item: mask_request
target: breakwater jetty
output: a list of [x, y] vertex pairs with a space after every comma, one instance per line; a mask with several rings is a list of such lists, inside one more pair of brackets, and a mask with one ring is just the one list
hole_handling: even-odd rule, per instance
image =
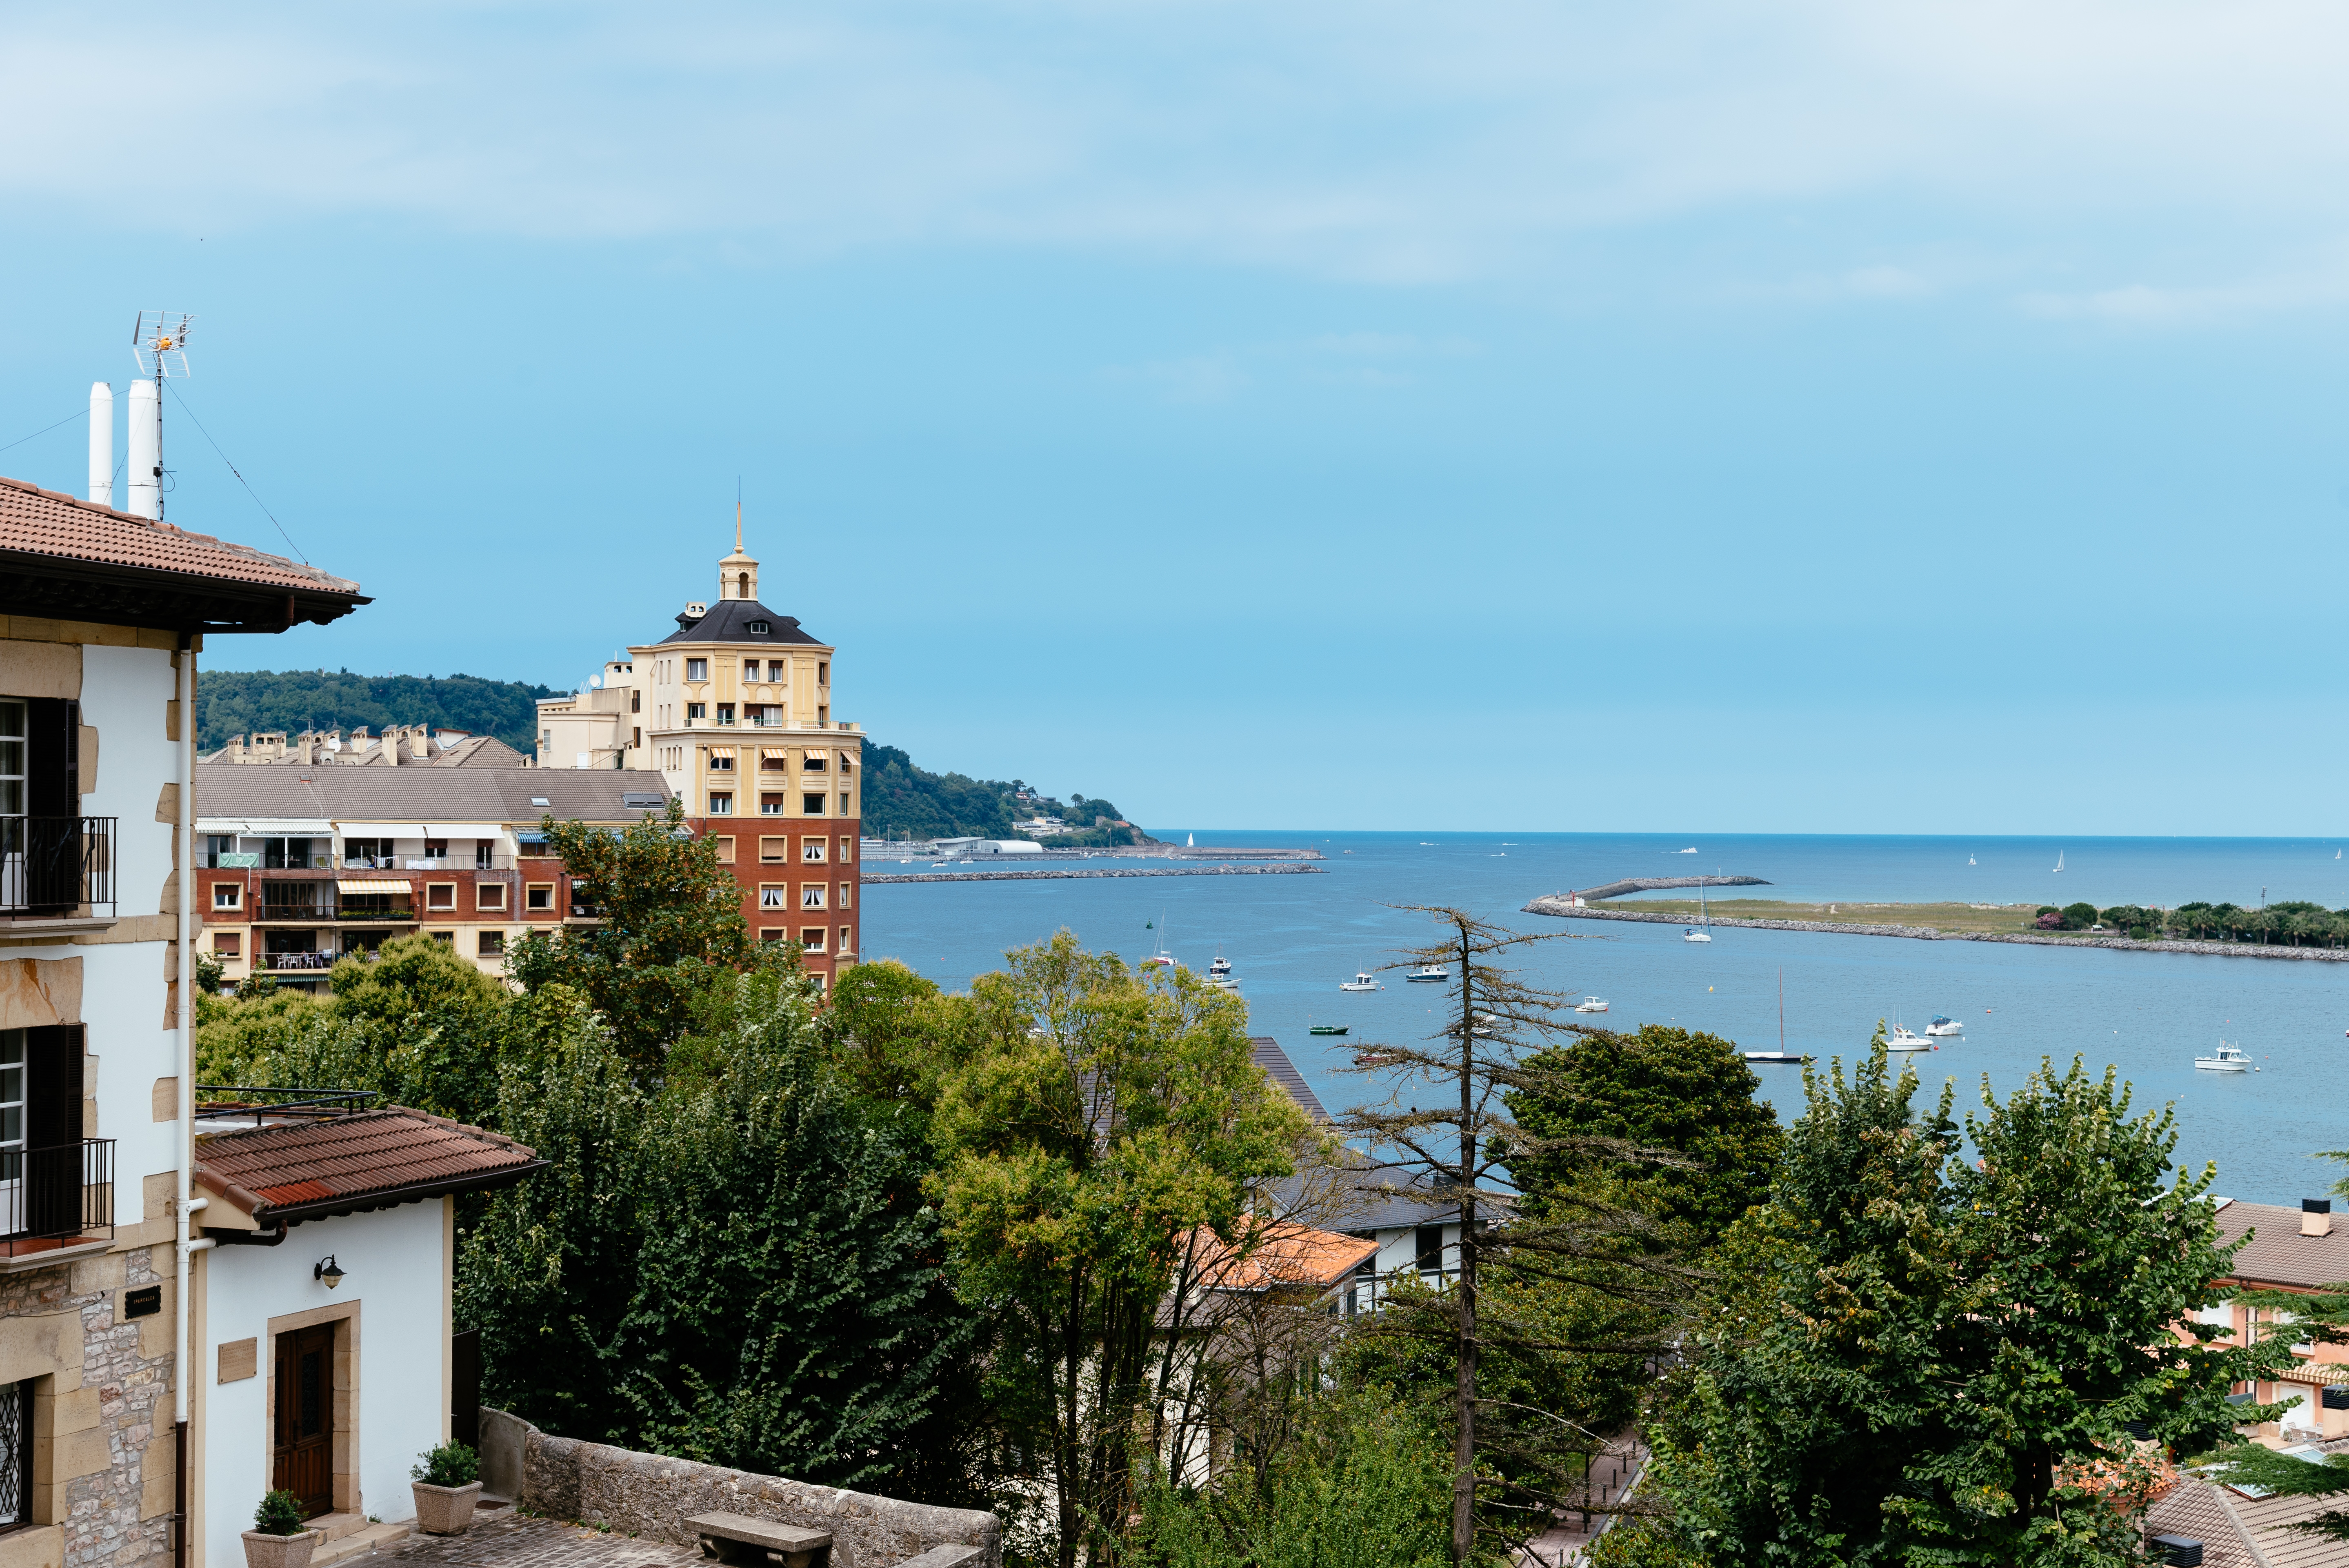
[[[1895, 923], [1832, 922], [1769, 918], [1725, 917], [1711, 916], [1712, 926], [1826, 933], [1934, 941], [1965, 941], [2239, 957], [2349, 963], [2349, 950], [2187, 939], [2134, 939], [2119, 934], [2098, 935], [2046, 932], [1963, 932]], [[1522, 912], [1561, 918], [1689, 925], [1694, 923], [1687, 913], [1578, 907], [1565, 895], [1543, 895], [1525, 905]]]
[[957, 872], [890, 872], [867, 871], [861, 879], [863, 884], [913, 882], [968, 882], [1020, 880], [1056, 880], [1203, 876], [1329, 874], [1323, 867], [1289, 861], [1271, 863], [1133, 868], [1061, 868], [1046, 867]]
[[1624, 879], [1594, 888], [1574, 890], [1572, 895], [1587, 901], [1612, 898], [1633, 892], [1677, 889], [1772, 885], [1764, 879], [1748, 876], [1700, 875], [1680, 877]]

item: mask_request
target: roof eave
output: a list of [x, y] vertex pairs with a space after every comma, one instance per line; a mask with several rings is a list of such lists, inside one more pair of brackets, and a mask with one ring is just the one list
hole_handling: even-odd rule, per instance
[[433, 1181], [280, 1206], [265, 1205], [253, 1212], [258, 1225], [265, 1229], [282, 1222], [289, 1225], [395, 1206], [459, 1192], [490, 1191], [514, 1184], [551, 1164], [542, 1158], [496, 1171], [471, 1172]]
[[299, 624], [326, 624], [373, 601], [357, 591], [287, 587], [210, 575], [0, 549], [0, 614], [181, 632], [278, 633]]

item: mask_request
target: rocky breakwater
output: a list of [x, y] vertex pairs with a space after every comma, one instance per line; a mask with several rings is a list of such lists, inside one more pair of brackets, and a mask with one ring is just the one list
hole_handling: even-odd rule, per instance
[[1571, 894], [1557, 895], [1560, 898], [1578, 897], [1585, 901], [1603, 900], [1633, 892], [1679, 889], [1772, 885], [1764, 879], [1749, 876], [1697, 875], [1678, 877], [1623, 879], [1594, 888], [1572, 890]]
[[[2340, 962], [2349, 961], [2349, 950], [2178, 939], [2135, 939], [2116, 934], [2093, 935], [2062, 933], [1985, 933], [1950, 931], [1909, 924], [1722, 916], [1710, 916], [1711, 926], [1865, 935], [1932, 941], [1961, 941], [2186, 954], [2218, 956]], [[1687, 925], [1694, 923], [1689, 914], [1581, 907], [1563, 894], [1538, 896], [1523, 907], [1523, 912], [1562, 918]]]

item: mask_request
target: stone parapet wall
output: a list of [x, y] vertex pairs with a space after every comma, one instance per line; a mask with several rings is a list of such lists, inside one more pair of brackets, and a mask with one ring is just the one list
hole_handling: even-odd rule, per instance
[[697, 1536], [683, 1522], [696, 1515], [721, 1511], [833, 1533], [830, 1568], [893, 1568], [939, 1546], [969, 1547], [979, 1552], [979, 1568], [1001, 1568], [1001, 1523], [988, 1511], [936, 1507], [552, 1436], [502, 1412], [482, 1410], [485, 1480], [514, 1474], [511, 1459], [516, 1427], [521, 1438], [517, 1502], [533, 1511], [654, 1540], [692, 1545]]

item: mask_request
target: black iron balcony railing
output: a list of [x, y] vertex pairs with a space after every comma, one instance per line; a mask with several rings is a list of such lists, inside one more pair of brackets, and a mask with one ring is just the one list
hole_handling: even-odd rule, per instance
[[10, 1255], [40, 1249], [26, 1243], [67, 1241], [86, 1237], [112, 1237], [113, 1228], [114, 1141], [109, 1139], [92, 1139], [56, 1146], [26, 1150], [0, 1150], [0, 1250]]
[[116, 912], [114, 863], [115, 818], [0, 816], [0, 916], [70, 915], [87, 908], [94, 914], [112, 916]]

